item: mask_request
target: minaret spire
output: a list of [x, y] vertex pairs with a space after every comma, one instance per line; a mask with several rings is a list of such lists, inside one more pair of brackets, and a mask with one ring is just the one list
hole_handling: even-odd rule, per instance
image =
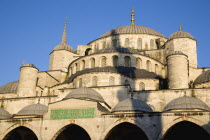
[[182, 24], [180, 24], [180, 26], [179, 30], [182, 31]]
[[136, 24], [133, 22], [135, 22], [134, 15], [135, 17], [134, 11], [134, 7], [132, 7], [131, 22], [131, 26], [132, 25]]
[[67, 19], [68, 19], [66, 16], [64, 23], [64, 29], [62, 37], [62, 41], [61, 42], [62, 44], [66, 44], [67, 43], [66, 30]]

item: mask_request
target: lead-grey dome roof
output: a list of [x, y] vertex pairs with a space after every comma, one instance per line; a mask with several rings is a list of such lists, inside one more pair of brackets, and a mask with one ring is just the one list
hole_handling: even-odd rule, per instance
[[180, 97], [173, 100], [168, 103], [165, 107], [163, 111], [178, 110], [185, 110], [198, 109], [208, 111], [210, 111], [210, 108], [201, 100], [193, 97], [189, 97], [185, 96], [184, 97]]
[[73, 99], [71, 98], [75, 99], [90, 100], [94, 101], [105, 102], [102, 96], [96, 91], [90, 88], [85, 87], [81, 87], [81, 88], [74, 89], [68, 94], [67, 95], [63, 100], [69, 99]]
[[170, 40], [178, 38], [189, 38], [194, 40], [194, 37], [189, 33], [181, 30], [179, 31], [174, 33], [169, 36], [168, 40]]
[[143, 101], [142, 101], [138, 99], [133, 99], [127, 98], [129, 99], [126, 99], [118, 103], [112, 110], [112, 112], [152, 112], [152, 110], [150, 106]]
[[19, 81], [13, 81], [15, 82], [11, 82], [4, 85], [0, 87], [0, 93], [16, 93], [17, 92], [18, 82]]
[[36, 68], [36, 66], [35, 65], [31, 63], [26, 63], [28, 64], [23, 64], [22, 67], [31, 67]]
[[208, 70], [204, 72], [195, 79], [194, 84], [194, 85], [203, 83], [208, 82], [210, 82], [210, 70]]
[[2, 108], [0, 108], [0, 120], [3, 119], [10, 119], [12, 116], [10, 113]]
[[53, 49], [54, 51], [61, 50], [66, 50], [72, 52], [73, 50], [73, 48], [69, 45], [65, 43], [62, 43], [60, 44], [53, 48], [55, 49]]
[[48, 107], [44, 105], [40, 104], [31, 104], [33, 105], [29, 105], [20, 110], [17, 114], [19, 116], [31, 116], [36, 115], [41, 116], [48, 112]]
[[118, 27], [107, 32], [100, 37], [101, 38], [114, 35], [125, 34], [146, 34], [158, 36], [165, 37], [164, 35], [159, 32], [156, 31], [150, 28], [142, 26], [134, 25], [136, 24], [130, 24], [132, 25], [122, 26]]

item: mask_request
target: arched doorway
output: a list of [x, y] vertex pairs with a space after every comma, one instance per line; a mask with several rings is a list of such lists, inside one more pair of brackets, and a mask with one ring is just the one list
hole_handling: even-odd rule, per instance
[[25, 126], [21, 126], [19, 127], [18, 127], [14, 129], [7, 134], [3, 140], [38, 140], [38, 139], [34, 132], [28, 128], [24, 127]]
[[122, 123], [118, 125], [113, 128], [112, 129], [108, 134], [105, 139], [106, 140], [148, 140], [148, 139], [145, 133], [137, 126], [133, 124], [126, 122], [124, 123]]
[[91, 140], [91, 139], [87, 132], [81, 127], [77, 125], [73, 124], [66, 126], [63, 131], [59, 134], [55, 140]]
[[184, 121], [180, 122], [171, 127], [166, 133], [163, 137], [163, 140], [187, 140], [185, 139], [190, 140], [210, 140], [210, 137], [208, 133], [201, 127], [196, 124], [193, 123], [188, 121]]

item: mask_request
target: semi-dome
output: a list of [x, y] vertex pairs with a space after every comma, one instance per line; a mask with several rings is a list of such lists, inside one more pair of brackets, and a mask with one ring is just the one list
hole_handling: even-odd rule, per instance
[[168, 103], [165, 107], [163, 111], [179, 110], [186, 110], [197, 109], [206, 111], [210, 111], [210, 108], [201, 100], [193, 97], [189, 97], [185, 96], [184, 97], [180, 97], [173, 100]]
[[170, 40], [178, 38], [189, 38], [194, 40], [194, 38], [190, 33], [183, 31], [182, 30], [182, 25], [180, 25], [180, 27], [179, 31], [178, 31], [174, 33], [169, 36], [168, 40]]
[[203, 83], [210, 82], [210, 70], [208, 70], [204, 72], [195, 79], [194, 84], [194, 85]]
[[62, 43], [58, 45], [53, 49], [55, 51], [60, 50], [64, 50], [72, 52], [73, 50], [73, 48], [69, 45], [65, 43]]
[[118, 103], [112, 110], [112, 112], [152, 112], [152, 110], [150, 106], [143, 101], [140, 101], [142, 100], [129, 98], [127, 99], [126, 99]]
[[20, 110], [17, 114], [19, 116], [33, 116], [34, 115], [41, 116], [48, 112], [48, 107], [44, 105], [37, 103], [39, 104], [35, 104], [29, 105]]
[[105, 102], [102, 96], [96, 91], [90, 88], [84, 87], [80, 87], [82, 88], [78, 88], [73, 90], [68, 94], [67, 95], [63, 100], [70, 99], [75, 99], [90, 100], [100, 102]]
[[2, 108], [0, 108], [0, 120], [3, 119], [10, 119], [12, 116], [10, 113]]
[[158, 36], [162, 37], [166, 37], [164, 35], [159, 32], [156, 31], [150, 28], [143, 26], [136, 25], [134, 24], [130, 24], [132, 25], [122, 26], [118, 27], [107, 32], [100, 37], [101, 38], [110, 36], [114, 35], [125, 34], [145, 34]]
[[15, 81], [8, 83], [0, 87], [0, 93], [16, 93], [17, 92], [18, 82], [19, 81]]

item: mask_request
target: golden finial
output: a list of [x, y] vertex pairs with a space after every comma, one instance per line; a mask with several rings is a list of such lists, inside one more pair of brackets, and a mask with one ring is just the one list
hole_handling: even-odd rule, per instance
[[62, 37], [62, 42], [60, 43], [65, 44], [67, 43], [67, 39], [66, 35], [67, 37], [66, 32], [66, 26], [68, 17], [66, 17], [64, 23], [64, 29]]
[[134, 11], [134, 7], [132, 7], [131, 22], [132, 26], [133, 25], [135, 21], [134, 16], [135, 16]]
[[179, 30], [182, 31], [182, 24], [180, 24], [180, 26]]

